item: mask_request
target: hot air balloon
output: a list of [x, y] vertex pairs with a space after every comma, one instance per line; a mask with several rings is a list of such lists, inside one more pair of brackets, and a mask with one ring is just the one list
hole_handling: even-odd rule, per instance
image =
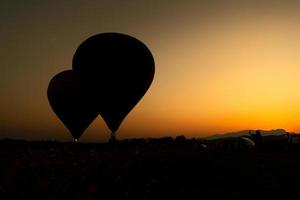
[[140, 41], [133, 37], [124, 34], [116, 33], [102, 33], [91, 37], [86, 40], [79, 46], [74, 55], [72, 67], [74, 72], [82, 76], [88, 86], [91, 90], [97, 103], [97, 109], [112, 132], [111, 137], [115, 137], [115, 133], [118, 129], [124, 119], [144, 95], [150, 86], [153, 80], [155, 69], [154, 59], [149, 49]]
[[53, 77], [49, 84], [47, 92], [49, 102], [53, 110], [59, 118], [61, 120], [71, 133], [76, 142], [80, 137], [84, 131], [98, 115], [98, 111], [94, 109], [93, 102], [93, 98], [89, 95], [88, 90], [84, 86], [81, 81], [80, 77], [74, 74], [72, 70], [68, 70], [60, 73]]

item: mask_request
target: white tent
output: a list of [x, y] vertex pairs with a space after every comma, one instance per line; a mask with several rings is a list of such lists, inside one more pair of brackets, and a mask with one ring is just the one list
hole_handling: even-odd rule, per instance
[[255, 142], [250, 139], [246, 137], [241, 137], [240, 139], [243, 141], [246, 146], [251, 148], [255, 147]]

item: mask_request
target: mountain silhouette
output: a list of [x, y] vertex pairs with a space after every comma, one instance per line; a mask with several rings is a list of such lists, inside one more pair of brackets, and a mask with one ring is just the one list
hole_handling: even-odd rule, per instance
[[[249, 133], [254, 134], [255, 134], [256, 130], [242, 130], [242, 131], [226, 133], [224, 134], [218, 134], [207, 137], [205, 139], [211, 140], [216, 139], [220, 139], [233, 137], [234, 138], [236, 137], [249, 136]], [[264, 136], [268, 136], [272, 135], [276, 136], [281, 135], [285, 135], [287, 132], [283, 129], [274, 129], [272, 130], [260, 130], [261, 135]]]

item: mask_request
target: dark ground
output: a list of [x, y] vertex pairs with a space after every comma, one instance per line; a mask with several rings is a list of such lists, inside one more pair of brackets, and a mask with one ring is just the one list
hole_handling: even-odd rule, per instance
[[287, 148], [263, 150], [251, 149], [224, 149], [212, 148], [204, 149], [200, 142], [184, 141], [179, 142], [169, 141], [160, 141], [146, 142], [142, 140], [133, 142], [125, 142], [117, 145], [46, 142], [30, 142], [5, 140], [0, 142], [0, 199], [120, 199], [124, 200], [171, 199], [253, 199], [298, 199], [300, 195], [300, 150]]

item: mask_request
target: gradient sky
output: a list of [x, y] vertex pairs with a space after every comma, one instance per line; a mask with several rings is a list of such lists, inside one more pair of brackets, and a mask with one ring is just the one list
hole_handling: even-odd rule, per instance
[[[70, 140], [71, 136], [52, 111], [47, 100], [46, 90], [50, 79], [59, 72], [71, 68], [72, 57], [79, 44], [88, 37], [101, 32], [119, 32], [131, 35], [143, 41], [153, 53], [156, 64], [156, 74], [152, 85], [145, 96], [123, 122], [118, 132], [120, 138], [173, 136], [184, 134], [189, 137], [200, 137], [212, 134], [247, 129], [266, 129], [283, 128], [289, 131], [300, 132], [300, 1], [262, 1], [222, 0], [218, 1], [180, 0], [149, 1], [139, 0], [126, 1], [122, 0], [99, 1], [70, 0], [66, 1], [56, 0], [28, 0], [24, 1], [14, 0], [0, 0], [0, 36], [1, 40], [0, 51], [0, 138], [45, 139]], [[82, 141], [94, 141], [107, 139], [110, 132], [99, 115], [82, 137]]]

